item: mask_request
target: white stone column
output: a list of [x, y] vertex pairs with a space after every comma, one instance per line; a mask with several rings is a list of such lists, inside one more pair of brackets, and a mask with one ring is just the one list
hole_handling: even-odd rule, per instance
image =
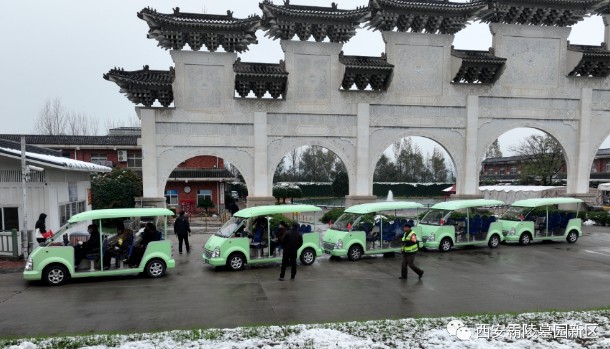
[[578, 140], [576, 152], [576, 157], [568, 169], [567, 184], [567, 193], [572, 194], [588, 194], [589, 188], [589, 181], [591, 165], [592, 161], [590, 153], [590, 144], [589, 140], [592, 112], [591, 114], [592, 102], [592, 88], [583, 88], [581, 91], [581, 102], [580, 119], [578, 131]]
[[608, 14], [606, 14], [602, 16], [602, 17], [605, 28], [604, 29], [604, 41], [606, 44], [606, 45], [610, 44], [610, 15]]
[[370, 105], [367, 103], [359, 103], [357, 111], [357, 135], [355, 180], [350, 181], [350, 194], [346, 196], [346, 207], [358, 204], [375, 201], [376, 197], [372, 195], [372, 174], [369, 173], [370, 149], [369, 150], [370, 138], [369, 128], [370, 124]]
[[467, 106], [465, 148], [465, 163], [463, 164], [461, 173], [457, 173], [457, 187], [456, 196], [467, 197], [472, 197], [479, 196], [479, 165], [477, 161], [478, 127], [479, 105], [479, 97], [470, 95], [467, 98]]
[[268, 141], [267, 122], [267, 112], [255, 112], [254, 115], [254, 181], [254, 191], [253, 196], [258, 197], [268, 197], [272, 196], [271, 190], [268, 187], [268, 169], [267, 161], [268, 163], [267, 145]]
[[148, 198], [156, 198], [163, 197], [162, 186], [158, 181], [158, 168], [156, 150], [156, 121], [155, 123], [156, 113], [155, 109], [149, 108], [137, 108], [136, 111], [141, 121], [141, 137], [140, 139], [142, 151], [142, 169], [143, 191], [143, 197]]

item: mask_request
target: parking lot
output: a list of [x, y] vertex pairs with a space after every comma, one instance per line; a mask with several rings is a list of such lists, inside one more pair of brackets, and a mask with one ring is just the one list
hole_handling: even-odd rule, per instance
[[308, 267], [299, 267], [296, 280], [278, 281], [279, 265], [258, 266], [238, 272], [222, 270], [215, 271], [201, 261], [201, 253], [208, 234], [192, 234], [193, 253], [178, 255], [174, 244], [174, 255], [178, 266], [161, 279], [134, 277], [82, 280], [74, 280], [61, 287], [48, 287], [40, 283], [26, 283], [20, 273], [0, 274], [0, 336], [17, 336], [112, 332], [132, 332], [171, 329], [230, 327], [249, 325], [308, 323], [379, 319], [491, 312], [518, 312], [554, 309], [583, 309], [610, 305], [610, 229], [605, 227], [583, 227], [584, 235], [575, 245], [564, 242], [538, 243], [530, 246], [504, 245], [492, 250], [486, 247], [453, 250], [449, 253], [420, 252], [415, 262], [426, 271], [424, 278], [419, 281], [412, 273], [407, 281], [399, 280], [400, 258], [367, 257], [357, 262], [331, 260], [324, 256]]

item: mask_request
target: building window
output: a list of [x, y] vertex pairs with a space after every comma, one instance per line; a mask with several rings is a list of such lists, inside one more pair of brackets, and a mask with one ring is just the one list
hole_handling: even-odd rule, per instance
[[210, 190], [198, 190], [197, 193], [197, 204], [198, 206], [202, 206], [203, 201], [207, 200], [212, 201], [212, 191]]
[[19, 226], [18, 209], [17, 207], [0, 207], [0, 231], [9, 231], [13, 229], [19, 230]]
[[606, 165], [606, 172], [610, 172], [610, 162], [607, 162]]
[[505, 170], [504, 167], [500, 167], [502, 168], [499, 168], [499, 175], [504, 175]]
[[595, 162], [594, 162], [591, 167], [591, 173], [597, 173], [597, 169], [595, 165], [596, 165]]
[[140, 153], [129, 153], [128, 156], [127, 162], [127, 166], [130, 167], [141, 168], [142, 166], [142, 157]]
[[107, 155], [105, 154], [104, 154], [95, 153], [91, 154], [91, 162], [94, 163], [104, 162], [107, 161]]
[[510, 172], [511, 175], [517, 174], [517, 168], [516, 166], [512, 166]]
[[491, 167], [487, 169], [487, 174], [489, 175], [493, 175], [494, 173], [493, 167]]
[[66, 224], [70, 217], [74, 215], [85, 211], [85, 201], [79, 201], [77, 202], [72, 202], [64, 204], [59, 205], [59, 209], [60, 225]]
[[169, 205], [178, 205], [178, 191], [176, 190], [166, 190], [165, 193], [166, 203]]

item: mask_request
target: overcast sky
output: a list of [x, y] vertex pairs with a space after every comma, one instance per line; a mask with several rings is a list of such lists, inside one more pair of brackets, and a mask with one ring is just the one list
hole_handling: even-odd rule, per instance
[[[105, 132], [103, 119], [117, 121], [134, 119], [134, 104], [121, 94], [117, 85], [103, 79], [102, 75], [115, 66], [130, 70], [137, 70], [148, 64], [151, 69], [169, 69], [173, 64], [169, 52], [157, 46], [157, 41], [145, 38], [149, 27], [135, 14], [147, 6], [164, 13], [170, 13], [173, 7], [179, 6], [182, 12], [225, 14], [228, 9], [234, 11], [234, 16], [242, 18], [252, 14], [262, 15], [256, 0], [200, 0], [196, 1], [140, 0], [107, 0], [99, 1], [67, 0], [4, 0], [0, 15], [0, 28], [3, 35], [3, 51], [0, 57], [0, 66], [4, 69], [0, 86], [0, 102], [2, 106], [2, 133], [33, 133], [35, 120], [45, 100], [58, 98], [68, 110], [94, 116], [100, 120], [100, 133]], [[240, 55], [245, 62], [277, 62], [284, 57], [279, 42], [268, 39], [260, 29], [257, 33], [259, 45], [249, 45], [250, 51]], [[489, 49], [492, 41], [488, 26], [480, 23], [473, 23], [456, 35], [454, 45], [457, 49]], [[383, 41], [379, 32], [361, 29], [344, 47], [345, 54], [378, 55], [384, 51]], [[599, 45], [603, 40], [603, 24], [600, 16], [594, 16], [574, 26], [570, 38], [571, 43], [578, 44]], [[331, 0], [292, 0], [293, 4], [330, 6]], [[368, 4], [368, 0], [335, 1], [344, 9]], [[524, 132], [518, 130], [501, 136], [500, 142], [503, 147]], [[603, 147], [610, 147], [608, 139]], [[282, 0], [274, 0], [278, 5]]]

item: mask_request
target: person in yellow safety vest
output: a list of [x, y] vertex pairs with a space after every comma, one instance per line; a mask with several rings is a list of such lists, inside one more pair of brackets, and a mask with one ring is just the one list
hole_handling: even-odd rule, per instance
[[403, 256], [401, 268], [401, 276], [398, 278], [401, 279], [406, 280], [408, 271], [407, 267], [409, 267], [417, 274], [420, 280], [424, 273], [425, 272], [414, 264], [415, 256], [418, 250], [418, 245], [416, 233], [411, 230], [411, 224], [405, 224], [404, 229], [404, 234], [402, 238], [402, 246], [401, 251]]

